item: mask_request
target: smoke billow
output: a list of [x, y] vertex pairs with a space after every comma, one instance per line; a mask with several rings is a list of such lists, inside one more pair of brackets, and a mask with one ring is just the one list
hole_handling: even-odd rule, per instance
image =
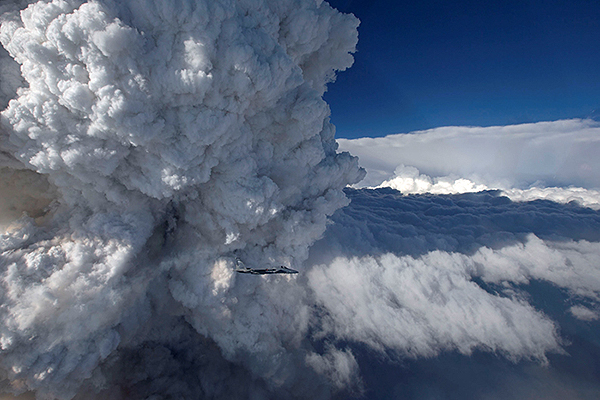
[[[300, 373], [337, 376], [336, 368], [352, 356], [335, 350], [320, 355], [302, 347], [309, 314], [304, 292], [293, 279], [277, 278], [266, 280], [233, 276], [232, 266], [236, 256], [253, 265], [283, 263], [301, 269], [311, 243], [324, 233], [328, 215], [349, 203], [341, 189], [363, 177], [354, 157], [337, 151], [328, 107], [321, 97], [336, 72], [352, 65], [359, 21], [319, 1], [162, 1], [158, 0], [52, 1], [1, 3], [0, 56], [2, 118], [0, 160], [2, 189], [1, 286], [0, 335], [3, 389], [17, 393], [33, 389], [40, 398], [72, 398], [81, 390], [131, 398], [154, 395], [227, 398], [298, 389]], [[321, 378], [302, 390], [325, 396], [330, 386]], [[229, 374], [242, 385], [233, 389], [227, 382]]]

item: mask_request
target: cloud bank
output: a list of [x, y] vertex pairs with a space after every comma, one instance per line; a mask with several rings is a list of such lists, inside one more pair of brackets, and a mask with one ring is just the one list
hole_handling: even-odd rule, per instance
[[402, 165], [415, 168], [423, 174], [432, 178], [465, 179], [497, 189], [512, 188], [526, 189], [531, 186], [555, 187], [576, 186], [586, 188], [600, 188], [600, 179], [596, 172], [600, 166], [596, 155], [600, 149], [600, 127], [596, 121], [574, 119], [549, 122], [504, 126], [482, 127], [445, 127], [405, 134], [390, 135], [382, 138], [339, 139], [340, 147], [360, 157], [361, 164], [370, 172], [360, 186], [376, 186], [394, 177], [394, 170], [400, 166], [399, 175], [404, 171]]
[[[584, 354], [598, 354], [600, 348], [597, 340], [600, 285], [598, 219], [600, 196], [597, 170], [598, 124], [591, 120], [570, 120], [500, 127], [447, 127], [381, 138], [339, 139], [341, 148], [359, 156], [368, 176], [356, 186], [361, 190], [348, 190], [352, 204], [334, 215], [334, 223], [312, 250], [318, 267], [312, 271], [314, 284], [331, 290], [317, 296], [321, 303], [333, 305], [322, 332], [365, 343], [405, 357], [424, 357], [431, 348], [434, 355], [447, 348], [469, 356], [468, 370], [459, 358], [441, 355], [437, 362], [415, 361], [407, 369], [395, 369], [396, 378], [402, 382], [402, 391], [373, 397], [429, 398], [432, 394], [452, 398], [538, 398], [590, 398], [598, 397], [597, 374], [581, 372], [592, 367]], [[503, 354], [509, 359], [523, 355], [549, 361], [550, 373], [520, 368], [521, 362], [512, 367], [476, 356], [480, 350]], [[552, 391], [535, 383], [536, 379], [561, 381]], [[456, 384], [432, 390], [431, 377]], [[519, 324], [511, 315], [527, 318], [527, 331], [517, 332]], [[471, 378], [486, 370], [492, 381]], [[571, 362], [551, 352], [563, 350], [570, 354]], [[497, 303], [501, 299], [514, 308], [514, 314]], [[509, 327], [514, 336], [493, 327]], [[497, 371], [513, 377], [505, 380]], [[402, 378], [412, 373], [415, 379]]]
[[[501, 398], [509, 386], [521, 388], [509, 393], [549, 393], [538, 377], [550, 376], [560, 383], [557, 392], [575, 398], [596, 398], [600, 390], [593, 367], [581, 372], [566, 361], [571, 356], [587, 367], [593, 364], [581, 354], [596, 354], [600, 287], [599, 211], [580, 204], [597, 205], [596, 124], [578, 120], [516, 127], [450, 128], [389, 138], [340, 143], [360, 156], [373, 186], [395, 181], [404, 194], [392, 189], [346, 189], [365, 177], [355, 157], [338, 150], [323, 93], [337, 72], [350, 67], [357, 40], [357, 18], [337, 12], [325, 2], [309, 0], [180, 1], [122, 0], [0, 2], [0, 107], [0, 227], [0, 391], [40, 399], [157, 399], [162, 398], [261, 399], [324, 399], [363, 395], [368, 398], [429, 398], [437, 393], [453, 399], [448, 389], [431, 383], [431, 375], [456, 382], [455, 396]], [[233, 271], [236, 256], [250, 266], [284, 264], [301, 271], [297, 276], [244, 276]], [[495, 384], [475, 383], [457, 360], [487, 372]], [[402, 387], [382, 385], [388, 375]], [[383, 374], [377, 374], [379, 360], [388, 360]]]
[[[317, 304], [325, 311], [317, 324], [317, 337], [360, 343], [392, 360], [402, 360], [400, 366], [389, 364], [364, 384], [375, 388], [368, 398], [423, 399], [435, 394], [447, 398], [554, 398], [592, 399], [600, 393], [593, 362], [584, 354], [599, 354], [600, 343], [597, 339], [600, 289], [600, 213], [575, 203], [563, 204], [545, 200], [514, 202], [497, 191], [444, 195], [420, 194], [406, 195], [390, 188], [347, 190], [352, 204], [336, 213], [324, 237], [312, 247], [309, 261], [315, 265], [307, 274]], [[372, 358], [364, 356], [356, 358], [363, 369], [374, 368]], [[480, 354], [490, 352], [516, 363], [510, 364]], [[561, 382], [551, 391], [546, 386], [548, 381]], [[388, 374], [388, 390], [379, 386]], [[536, 360], [537, 366], [525, 360]]]

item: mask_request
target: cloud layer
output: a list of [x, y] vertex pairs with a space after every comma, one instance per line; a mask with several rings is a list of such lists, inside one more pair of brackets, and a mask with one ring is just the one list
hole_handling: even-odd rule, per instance
[[[449, 127], [372, 139], [340, 140], [340, 147], [359, 156], [368, 176], [356, 186], [380, 188], [348, 191], [353, 203], [337, 213], [324, 239], [313, 247], [317, 287], [330, 288], [318, 296], [320, 303], [332, 311], [322, 331], [414, 358], [415, 349], [436, 354], [450, 348], [469, 355], [468, 360], [446, 355], [438, 356], [437, 361], [417, 360], [405, 368], [390, 368], [403, 386], [401, 392], [377, 391], [382, 398], [428, 398], [435, 395], [450, 398], [562, 398], [592, 399], [598, 396], [600, 388], [594, 384], [598, 377], [587, 354], [599, 354], [598, 330], [600, 281], [598, 235], [599, 184], [594, 153], [599, 144], [597, 122], [590, 120], [572, 120], [500, 127]], [[521, 361], [511, 366], [477, 355], [483, 349], [505, 354], [509, 360], [520, 356], [551, 360], [547, 371], [540, 370]], [[510, 319], [511, 312], [496, 304], [484, 312], [481, 308], [498, 300], [497, 295], [531, 323], [522, 322], [525, 329], [516, 334], [520, 324]], [[370, 304], [359, 317], [344, 306], [354, 298], [340, 299], [339, 293], [352, 293], [362, 299], [351, 304]], [[499, 334], [499, 340], [476, 335], [480, 332]], [[537, 382], [560, 382], [550, 390]], [[492, 329], [497, 321], [512, 333]], [[455, 384], [431, 386], [432, 380]], [[533, 346], [521, 354], [517, 347]], [[510, 352], [494, 346], [512, 346]], [[560, 354], [561, 350], [569, 353], [568, 359]], [[344, 269], [354, 270], [354, 274], [344, 273]], [[460, 331], [463, 337], [451, 336]], [[533, 347], [541, 351], [536, 357]], [[353, 281], [348, 276], [361, 276]]]
[[599, 128], [597, 121], [575, 119], [550, 122], [492, 127], [445, 127], [405, 134], [390, 135], [382, 138], [339, 139], [340, 147], [360, 157], [361, 163], [369, 172], [366, 179], [362, 181], [361, 186], [376, 186], [394, 177], [394, 170], [401, 165], [418, 169], [422, 174], [435, 178], [447, 177], [453, 180], [461, 178], [496, 189], [515, 188], [523, 189], [533, 186], [553, 187], [577, 186], [589, 189], [600, 188], [600, 179], [596, 172], [600, 166], [596, 155], [600, 149]]
[[[309, 285], [322, 314], [315, 324], [317, 339], [355, 343], [357, 362], [368, 378], [365, 383], [372, 390], [368, 398], [424, 399], [434, 395], [450, 398], [552, 398], [592, 399], [600, 393], [593, 360], [586, 354], [600, 354], [598, 336], [600, 309], [600, 243], [598, 235], [600, 221], [598, 212], [575, 204], [562, 204], [545, 200], [514, 202], [497, 191], [448, 195], [406, 195], [387, 188], [348, 190], [352, 203], [336, 213], [323, 239], [312, 246], [309, 262], [315, 266], [308, 272]], [[364, 347], [400, 364], [388, 363], [381, 366], [365, 353]], [[546, 384], [549, 380], [557, 383], [551, 391]], [[481, 355], [487, 351], [497, 355], [492, 357]], [[503, 362], [498, 356], [514, 363]]]

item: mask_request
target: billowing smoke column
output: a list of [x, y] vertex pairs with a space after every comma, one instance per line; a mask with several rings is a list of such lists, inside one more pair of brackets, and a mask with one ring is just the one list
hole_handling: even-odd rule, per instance
[[[329, 395], [323, 377], [342, 387], [356, 366], [351, 353], [333, 349], [318, 353], [303, 345], [310, 310], [298, 283], [292, 278], [259, 278], [234, 275], [233, 264], [236, 257], [253, 266], [285, 264], [301, 270], [310, 245], [323, 234], [328, 216], [348, 202], [341, 189], [363, 178], [355, 157], [337, 152], [328, 107], [321, 97], [336, 71], [350, 67], [357, 39], [357, 20], [318, 0], [157, 0], [95, 1], [57, 0], [33, 2], [1, 2], [0, 105], [3, 109], [0, 132], [0, 181], [2, 185], [0, 252], [0, 378], [3, 390], [18, 393], [32, 389], [41, 398], [70, 399], [82, 390], [88, 399], [98, 393], [105, 397], [144, 398], [151, 395], [235, 398], [280, 391], [288, 396], [312, 389], [314, 397]], [[316, 379], [299, 391], [299, 374]], [[175, 374], [192, 378], [171, 379]]]

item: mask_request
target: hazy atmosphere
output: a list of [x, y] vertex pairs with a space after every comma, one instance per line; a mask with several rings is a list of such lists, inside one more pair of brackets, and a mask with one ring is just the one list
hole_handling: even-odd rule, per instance
[[[375, 2], [300, 0], [98, 0], [0, 1], [0, 398], [45, 400], [228, 399], [595, 399], [600, 397], [600, 126], [596, 119], [598, 76], [588, 66], [597, 64], [598, 7], [591, 2], [553, 2], [536, 14], [537, 2], [511, 2], [503, 7], [429, 1], [415, 7], [402, 3], [379, 9]], [[240, 274], [240, 260], [249, 270], [285, 266], [298, 274]], [[520, 63], [533, 48], [542, 49], [525, 65]], [[561, 36], [556, 48], [541, 45]], [[508, 62], [490, 69], [503, 56]], [[562, 60], [568, 47], [571, 63]]]

